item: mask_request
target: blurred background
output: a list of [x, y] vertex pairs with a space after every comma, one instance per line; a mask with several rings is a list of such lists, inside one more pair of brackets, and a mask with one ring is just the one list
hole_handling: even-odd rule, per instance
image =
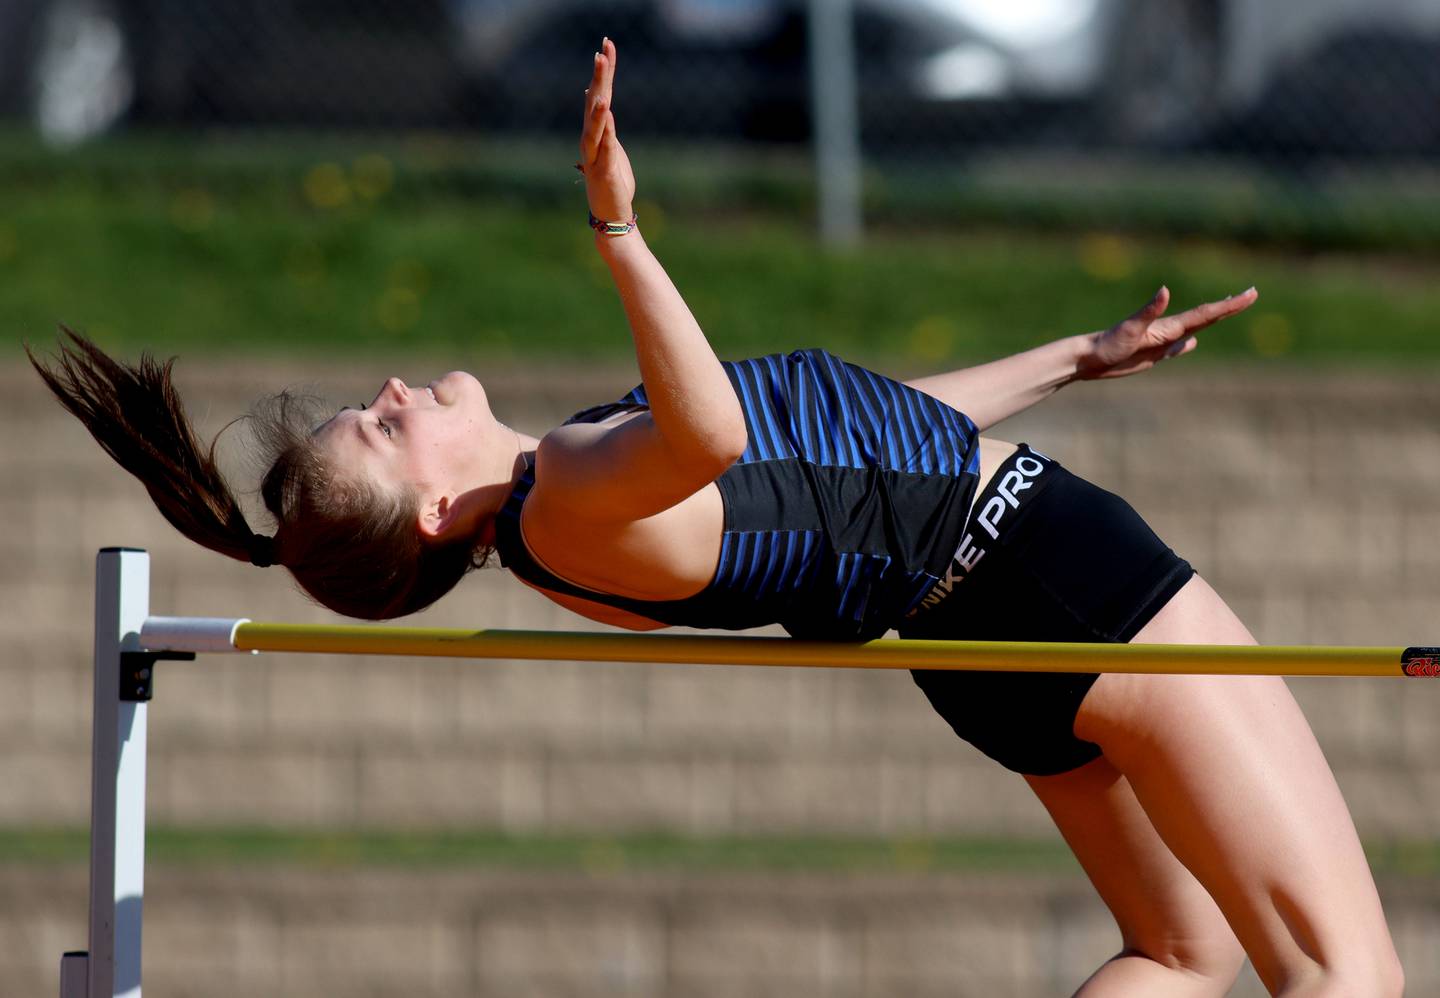
[[[202, 430], [215, 435], [264, 392], [304, 384], [341, 403], [369, 396], [388, 374], [413, 379], [464, 366], [480, 375], [501, 418], [537, 435], [581, 406], [625, 392], [637, 379], [622, 313], [593, 249], [574, 168], [581, 93], [602, 35], [619, 43], [616, 118], [638, 174], [641, 227], [724, 357], [820, 345], [899, 377], [973, 363], [1116, 322], [1168, 283], [1178, 307], [1258, 285], [1262, 299], [1176, 366], [1113, 384], [1076, 386], [994, 432], [1033, 444], [1133, 503], [1268, 643], [1433, 644], [1440, 523], [1440, 435], [1433, 389], [1440, 308], [1440, 3], [1410, 0], [724, 0], [0, 0], [0, 373], [11, 431], [0, 436], [0, 620], [14, 639], [0, 663], [0, 975], [16, 993], [54, 992], [61, 951], [84, 947], [92, 555], [106, 543], [146, 547], [155, 555], [153, 607], [164, 612], [327, 620], [276, 578], [190, 548], [41, 390], [20, 345], [49, 350], [61, 322], [122, 353], [179, 355], [176, 377]], [[153, 994], [1030, 996], [1067, 994], [1120, 945], [1112, 924], [1024, 785], [954, 739], [905, 676], [739, 669], [269, 658], [163, 666], [152, 712], [146, 978]], [[1295, 681], [1365, 837], [1415, 994], [1440, 991], [1440, 722], [1432, 689], [1396, 682]], [[435, 625], [590, 628], [486, 569], [419, 621]], [[241, 424], [220, 437], [222, 459], [245, 488], [259, 481]], [[1262, 994], [1248, 970], [1237, 995]]]

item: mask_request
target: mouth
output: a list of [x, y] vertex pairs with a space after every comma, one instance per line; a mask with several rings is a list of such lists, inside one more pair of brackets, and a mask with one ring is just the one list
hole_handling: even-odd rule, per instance
[[441, 405], [432, 385], [427, 385], [425, 389], [433, 403], [437, 405]]

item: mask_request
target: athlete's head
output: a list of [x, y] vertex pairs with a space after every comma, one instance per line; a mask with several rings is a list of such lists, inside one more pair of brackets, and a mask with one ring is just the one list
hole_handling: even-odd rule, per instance
[[456, 370], [424, 386], [409, 387], [400, 378], [388, 378], [368, 405], [346, 406], [311, 432], [312, 440], [340, 476], [368, 481], [390, 494], [412, 493], [419, 505], [416, 525], [426, 542], [476, 534], [485, 511], [480, 507], [479, 487], [500, 472], [486, 443], [512, 444], [516, 437], [492, 415], [485, 392], [478, 379]]
[[57, 360], [47, 365], [30, 353], [31, 362], [61, 403], [80, 419], [106, 452], [142, 482], [164, 517], [191, 540], [236, 560], [285, 566], [312, 599], [342, 614], [368, 619], [388, 619], [421, 610], [452, 588], [467, 571], [484, 561], [477, 504], [455, 490], [472, 468], [464, 428], [495, 424], [479, 382], [458, 372], [433, 383], [434, 390], [412, 390], [391, 378], [368, 409], [342, 411], [319, 425], [316, 405], [287, 391], [255, 405], [249, 418], [268, 465], [259, 493], [277, 523], [273, 538], [253, 532], [215, 461], [215, 443], [200, 445], [171, 381], [171, 361], [161, 365], [145, 354], [135, 366], [114, 360], [83, 337], [67, 330]]

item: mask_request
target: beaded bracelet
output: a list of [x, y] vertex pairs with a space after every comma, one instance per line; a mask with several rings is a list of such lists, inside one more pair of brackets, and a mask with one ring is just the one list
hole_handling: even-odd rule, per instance
[[611, 237], [625, 235], [637, 228], [638, 220], [638, 215], [633, 214], [629, 222], [611, 222], [598, 219], [591, 212], [588, 218], [589, 226], [598, 233]]

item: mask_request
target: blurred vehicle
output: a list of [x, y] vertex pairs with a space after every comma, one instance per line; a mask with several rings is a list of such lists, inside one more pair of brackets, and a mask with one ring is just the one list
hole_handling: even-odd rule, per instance
[[1098, 129], [1114, 137], [1164, 145], [1209, 141], [1263, 156], [1270, 152], [1375, 154], [1440, 150], [1440, 3], [1435, 0], [1307, 0], [1303, 5], [1277, 0], [1127, 0], [1114, 20], [1107, 70], [1095, 86]]
[[[603, 33], [621, 39], [626, 114], [625, 127], [679, 134], [737, 134], [752, 138], [802, 139], [809, 134], [809, 56], [807, 46], [807, 0], [614, 0], [605, 4], [579, 0], [454, 0], [452, 8], [464, 39], [458, 50], [468, 77], [491, 97], [476, 104], [504, 124], [549, 127], [572, 121], [575, 109], [573, 51], [588, 51]], [[1103, 69], [1116, 0], [849, 0], [853, 9], [856, 68], [862, 127], [920, 137], [945, 124], [945, 113], [979, 106], [1083, 98]]]
[[[1440, 0], [1187, 0], [850, 0], [854, 13], [861, 124], [871, 144], [976, 142], [1022, 138], [1174, 148], [1210, 141], [1249, 142], [1256, 150], [1398, 152], [1440, 148]], [[485, 83], [476, 105], [501, 122], [531, 128], [569, 128], [574, 114], [573, 51], [587, 51], [604, 32], [624, 40], [625, 79], [626, 129], [800, 139], [809, 134], [805, 0], [452, 0], [451, 10], [463, 37], [457, 53], [469, 79]]]
[[[560, 134], [573, 128], [587, 54], [605, 33], [621, 40], [626, 131], [799, 140], [809, 133], [805, 0], [203, 0], [0, 0], [0, 100], [23, 111], [54, 141], [79, 141], [128, 118], [168, 124], [248, 123], [391, 127], [471, 124], [488, 128]], [[1285, 148], [1401, 151], [1440, 143], [1440, 3], [1435, 0], [1311, 0], [1302, 6], [1278, 0], [853, 0], [862, 125], [869, 140], [950, 142], [1013, 138], [1049, 121], [1046, 137], [1170, 147], [1228, 136]]]

